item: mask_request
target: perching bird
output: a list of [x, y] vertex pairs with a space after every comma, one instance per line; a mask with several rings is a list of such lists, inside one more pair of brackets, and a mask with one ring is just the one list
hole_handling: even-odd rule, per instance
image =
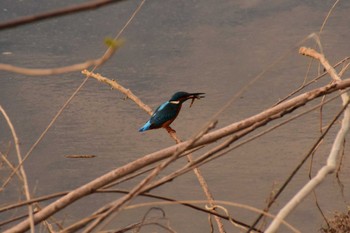
[[200, 99], [205, 97], [202, 95], [206, 93], [193, 93], [181, 92], [177, 92], [172, 96], [170, 100], [160, 105], [155, 111], [152, 115], [149, 121], [146, 122], [144, 126], [139, 129], [139, 132], [142, 132], [148, 130], [161, 128], [165, 128], [170, 129], [169, 125], [175, 120], [182, 106], [182, 103], [189, 99], [193, 99], [192, 100], [190, 107], [191, 107], [195, 99]]

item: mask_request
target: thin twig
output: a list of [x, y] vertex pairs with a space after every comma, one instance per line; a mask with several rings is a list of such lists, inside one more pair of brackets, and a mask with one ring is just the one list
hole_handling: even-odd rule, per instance
[[114, 53], [122, 44], [121, 42], [117, 42], [115, 47], [110, 47], [104, 55], [98, 59], [86, 61], [85, 62], [71, 65], [62, 67], [45, 69], [27, 68], [12, 65], [8, 64], [4, 64], [0, 63], [0, 70], [31, 76], [41, 76], [54, 75], [72, 72], [76, 71], [80, 71], [84, 69], [86, 69], [90, 67], [97, 67], [101, 65], [111, 58]]
[[[20, 147], [19, 145], [20, 143], [18, 138], [14, 127], [11, 121], [6, 112], [0, 104], [0, 111], [3, 115], [11, 131], [15, 145], [17, 155], [18, 159], [18, 163], [21, 164], [22, 162], [22, 157]], [[23, 187], [27, 201], [31, 199], [31, 197], [29, 189], [28, 181], [25, 170], [23, 165], [21, 165], [19, 169], [20, 169], [21, 176], [23, 179]], [[32, 233], [36, 232], [35, 231], [34, 226], [33, 207], [32, 205], [28, 205], [29, 216], [30, 228]]]
[[[347, 134], [350, 127], [350, 109], [348, 105], [350, 101], [348, 94], [346, 92], [341, 95], [343, 104], [344, 112], [344, 116], [342, 121], [342, 125], [334, 141], [332, 148], [328, 157], [327, 162], [318, 172], [316, 176], [309, 181], [295, 196], [281, 209], [276, 217], [269, 226], [266, 231], [268, 233], [275, 232], [278, 228], [281, 222], [292, 210], [324, 180], [327, 175], [334, 172], [336, 168], [338, 158], [339, 158], [342, 146], [345, 138]], [[315, 51], [315, 50], [302, 47], [299, 51], [302, 55], [310, 56], [320, 61], [323, 66], [327, 71], [334, 81], [339, 82], [341, 79], [333, 68], [326, 59], [324, 55]]]
[[322, 210], [320, 205], [319, 204], [317, 197], [316, 190], [312, 190], [314, 191], [312, 192], [315, 200], [315, 204], [317, 208], [324, 220], [328, 226], [328, 227], [330, 226], [326, 217]]
[[[23, 162], [30, 154], [43, 138], [54, 123], [58, 117], [65, 109], [71, 101], [81, 89], [85, 84], [89, 78], [89, 76], [87, 76], [77, 89], [74, 92], [54, 117], [35, 143], [32, 146], [29, 150], [24, 158], [20, 163], [18, 166], [19, 168]], [[136, 11], [134, 11], [132, 15], [114, 39], [114, 41], [117, 41], [121, 34], [130, 23], [136, 14], [136, 13], [140, 7], [138, 7]], [[8, 232], [12, 232], [10, 231], [14, 230], [14, 232], [18, 232], [25, 231], [23, 228], [28, 228], [27, 224], [29, 223], [26, 221], [23, 221], [23, 223], [21, 227], [21, 224], [15, 226], [14, 228], [18, 228], [16, 229], [18, 230], [10, 229], [6, 231]], [[34, 229], [33, 225], [41, 221], [35, 221], [35, 220], [34, 216], [30, 215], [29, 224], [30, 228]], [[103, 57], [109, 55], [110, 51], [115, 49], [115, 44], [112, 45], [114, 46], [110, 46], [104, 54]], [[95, 65], [92, 70], [92, 73], [97, 67], [97, 65]], [[144, 1], [142, 1], [140, 5], [143, 5]], [[10, 178], [6, 181], [9, 182]], [[40, 211], [39, 213], [40, 213], [44, 211]], [[17, 229], [22, 228], [22, 230]], [[13, 175], [15, 171], [14, 171], [12, 175]], [[47, 219], [48, 215], [45, 219]]]
[[[267, 208], [263, 209], [266, 211], [270, 210], [269, 209], [283, 191], [287, 186], [300, 169], [310, 156], [314, 154], [315, 149], [320, 145], [320, 143], [341, 115], [343, 113], [344, 109], [343, 107], [340, 112], [335, 116], [333, 120], [322, 134], [313, 145], [306, 154], [302, 160], [292, 172], [279, 189], [276, 193], [274, 197], [272, 198], [268, 204]], [[260, 220], [260, 219], [264, 216], [260, 215], [259, 216], [252, 225], [252, 227], [255, 227], [256, 225]], [[318, 108], [320, 104], [311, 109], [313, 110]]]
[[101, 82], [103, 82], [109, 85], [114, 89], [118, 90], [128, 97], [130, 99], [136, 103], [139, 107], [145, 111], [150, 115], [152, 115], [153, 112], [151, 108], [140, 100], [131, 90], [124, 87], [117, 82], [117, 81], [109, 79], [97, 73], [90, 72], [87, 70], [83, 70], [82, 73], [83, 74], [91, 77]]
[[[232, 206], [235, 207], [248, 210], [257, 213], [261, 213], [272, 219], [276, 218], [276, 216], [267, 212], [264, 212], [264, 211], [251, 206], [239, 203], [224, 201], [220, 200], [216, 200], [217, 204], [222, 205]], [[125, 208], [126, 209], [132, 209], [149, 206], [160, 205], [174, 205], [179, 203], [167, 202], [149, 202], [147, 203], [143, 203], [139, 204], [131, 205]], [[182, 200], [177, 202], [181, 203], [200, 204], [206, 204], [207, 201], [197, 200]], [[284, 220], [282, 220], [284, 225], [290, 229], [291, 231], [300, 233], [300, 231]], [[262, 231], [256, 230], [260, 233]], [[225, 216], [227, 216], [226, 213]]]
[[[304, 80], [304, 82], [300, 87], [293, 91], [289, 94], [274, 104], [275, 105], [277, 105], [283, 102], [299, 92], [307, 87], [313, 83], [317, 82], [320, 79], [328, 74], [326, 71], [319, 75], [315, 78], [305, 83], [306, 80]], [[333, 66], [335, 68], [342, 64], [350, 59], [350, 57], [347, 57], [341, 60]], [[347, 66], [349, 65], [348, 63]]]
[[2, 29], [6, 29], [35, 22], [47, 19], [66, 15], [83, 11], [92, 10], [108, 4], [117, 3], [121, 2], [126, 0], [95, 0], [97, 1], [92, 1], [72, 6], [56, 10], [43, 13], [35, 15], [27, 16], [10, 21], [6, 22], [0, 24], [0, 30]]
[[[13, 172], [15, 169], [15, 167], [7, 158], [2, 152], [0, 152], [1, 158], [8, 166]], [[15, 173], [20, 181], [23, 182], [23, 178], [19, 172], [18, 173], [18, 169]], [[1, 189], [0, 191], [2, 191]]]
[[[98, 216], [97, 219], [84, 230], [84, 233], [89, 233], [100, 225], [99, 230], [112, 219], [125, 204], [128, 203], [135, 197], [142, 192], [142, 188], [143, 188], [155, 177], [164, 169], [170, 164], [179, 158], [182, 153], [188, 149], [187, 147], [181, 149], [176, 151], [173, 155], [166, 160], [160, 164], [145, 178], [131, 190], [129, 194], [122, 197], [111, 203], [109, 209]], [[189, 147], [203, 136], [210, 128], [205, 131], [201, 132], [190, 140], [188, 146]], [[104, 224], [100, 224], [103, 222], [104, 220]]]
[[334, 4], [332, 6], [328, 12], [326, 17], [325, 18], [319, 31], [321, 33], [322, 33], [325, 26], [328, 20], [328, 19], [330, 16], [336, 5], [338, 4], [339, 0], [336, 0]]
[[[144, 103], [128, 89], [127, 89], [118, 83], [114, 80], [111, 80], [98, 74], [96, 74], [85, 70], [81, 72], [86, 75], [89, 75], [99, 81], [106, 83], [112, 87], [113, 88], [120, 91], [124, 94], [130, 99], [134, 101], [137, 105], [147, 112], [150, 116], [153, 113], [150, 107]], [[207, 198], [208, 198], [209, 204], [214, 205], [214, 199], [212, 194], [209, 189], [208, 185], [203, 176], [198, 168], [194, 168], [193, 170]], [[169, 134], [174, 140], [177, 144], [181, 142], [181, 141], [176, 134], [175, 130], [173, 130], [169, 125], [166, 129]], [[223, 225], [223, 224], [220, 219], [215, 216], [215, 218], [220, 232], [223, 233], [225, 232]], [[189, 154], [187, 156], [188, 161], [191, 162], [193, 161], [192, 156], [193, 155]]]
[[[172, 180], [176, 177], [185, 173], [192, 169], [192, 167], [198, 166], [202, 166], [202, 165], [211, 161], [249, 142], [254, 140], [259, 137], [283, 125], [304, 115], [319, 108], [320, 103], [310, 109], [296, 115], [284, 121], [261, 132], [237, 144], [230, 148], [225, 149], [221, 153], [214, 155], [216, 153], [220, 151], [221, 147], [227, 147], [229, 143], [232, 143], [231, 139], [225, 142], [218, 146], [218, 148], [214, 148], [201, 156], [199, 156], [196, 160], [180, 169], [162, 178], [150, 186], [148, 186], [146, 190], [148, 191], [165, 183]], [[291, 175], [287, 180], [277, 192], [275, 198], [271, 201], [270, 206], [274, 200], [275, 201], [278, 196], [291, 179], [300, 168], [314, 150], [314, 147], [309, 150], [309, 153], [304, 157], [303, 162], [299, 164], [297, 168], [293, 171]], [[322, 140], [327, 132], [328, 132], [330, 128], [337, 120], [343, 111], [342, 109], [337, 115], [321, 137], [318, 140]], [[241, 133], [235, 135], [231, 137], [237, 140], [247, 133], [242, 131]], [[326, 103], [339, 97], [340, 96], [336, 96], [335, 98], [329, 99]], [[253, 125], [255, 130], [260, 124]], [[317, 141], [314, 145], [315, 146], [319, 145]], [[253, 129], [248, 129], [251, 131]]]
[[[35, 222], [40, 222], [68, 205], [100, 188], [141, 168], [171, 156], [177, 151], [188, 147], [191, 141], [184, 141], [182, 143], [154, 152], [111, 171], [74, 190], [65, 196], [43, 208], [41, 211], [34, 215]], [[188, 148], [190, 149], [219, 140], [221, 138], [225, 137], [245, 128], [249, 127], [255, 123], [274, 115], [284, 110], [292, 107], [301, 103], [306, 103], [316, 98], [332, 92], [346, 88], [350, 86], [350, 79], [339, 81], [310, 91], [295, 97], [276, 106], [243, 120], [213, 131], [205, 135], [190, 147]], [[29, 222], [25, 220], [7, 231], [6, 233], [18, 231], [23, 232], [29, 228]]]
[[[211, 215], [217, 216], [223, 219], [229, 220], [235, 222], [235, 224], [237, 224], [247, 228], [249, 227], [248, 225], [242, 222], [230, 217], [221, 214], [214, 211], [211, 211], [193, 204], [185, 202], [180, 202], [174, 199], [169, 198], [156, 195], [148, 193], [143, 192], [142, 190], [141, 196], [163, 200], [165, 201], [177, 203], [205, 213], [207, 213]], [[87, 223], [91, 221], [95, 218], [98, 217], [96, 216], [102, 212], [98, 211], [85, 218], [79, 222], [75, 223], [71, 226], [68, 227], [61, 232], [62, 233], [67, 233], [72, 231], [73, 229], [76, 230], [83, 228]], [[108, 190], [99, 190], [96, 192], [103, 193], [108, 193], [113, 192], [122, 193], [126, 194], [130, 192], [127, 191], [111, 189], [106, 189]], [[255, 229], [254, 230], [258, 232], [260, 231], [256, 229]], [[108, 209], [106, 208], [101, 208], [104, 209]], [[128, 208], [130, 207], [125, 207]]]
[[[68, 99], [59, 110], [39, 137], [35, 142], [30, 148], [19, 165], [16, 168], [10, 175], [1, 187], [2, 189], [8, 184], [12, 177], [25, 160], [26, 160], [31, 153], [41, 141], [44, 137], [48, 131], [56, 121], [58, 118], [82, 88], [85, 84], [89, 78], [89, 76], [87, 76], [83, 81]], [[107, 56], [109, 56], [114, 49], [114, 51], [122, 44], [118, 43], [117, 42], [115, 47], [113, 46], [109, 47], [105, 53], [102, 57]], [[92, 69], [94, 70], [98, 67], [96, 66]]]

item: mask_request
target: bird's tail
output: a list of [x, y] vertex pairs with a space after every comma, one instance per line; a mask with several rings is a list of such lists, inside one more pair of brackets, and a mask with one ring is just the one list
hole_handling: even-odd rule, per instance
[[139, 132], [143, 132], [147, 130], [149, 130], [151, 125], [149, 121], [144, 125], [144, 126], [139, 129]]

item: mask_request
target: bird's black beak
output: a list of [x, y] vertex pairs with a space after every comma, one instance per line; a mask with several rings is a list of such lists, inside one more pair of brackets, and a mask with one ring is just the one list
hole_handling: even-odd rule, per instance
[[189, 98], [188, 96], [189, 100], [191, 97], [191, 99], [195, 98], [196, 99], [200, 99], [205, 97], [204, 94], [206, 93], [189, 93]]
[[204, 94], [206, 93], [189, 93], [188, 97], [186, 98], [188, 99], [192, 99], [190, 106], [191, 107], [194, 102], [195, 99], [200, 99], [205, 97]]

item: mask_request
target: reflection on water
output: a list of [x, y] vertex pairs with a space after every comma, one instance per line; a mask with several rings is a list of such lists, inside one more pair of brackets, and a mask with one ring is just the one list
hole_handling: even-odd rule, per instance
[[[169, 98], [175, 91], [206, 92], [206, 98], [196, 102], [191, 109], [187, 102], [173, 125], [182, 139], [186, 139], [198, 131], [215, 112], [256, 75], [288, 50], [288, 56], [269, 71], [219, 117], [219, 127], [254, 114], [270, 106], [302, 83], [307, 69], [308, 60], [298, 55], [296, 44], [312, 32], [318, 31], [325, 16], [333, 3], [314, 1], [243, 1], [148, 1], [124, 35], [127, 42], [114, 58], [97, 71], [103, 75], [117, 80], [131, 90], [153, 108]], [[57, 191], [73, 189], [108, 171], [149, 153], [174, 144], [163, 129], [139, 134], [137, 130], [149, 116], [119, 93], [94, 80], [89, 80], [82, 90], [58, 119], [25, 164], [33, 193], [37, 196]], [[319, 135], [318, 113], [313, 113], [204, 166], [202, 172], [207, 180], [215, 198], [263, 208], [271, 190], [282, 183]], [[55, 67], [101, 56], [104, 50], [103, 38], [114, 34], [129, 17], [137, 2], [129, 1], [93, 11], [43, 22], [0, 32], [0, 61], [29, 67]], [[0, 72], [0, 104], [6, 109], [16, 128], [24, 154], [36, 140], [60, 108], [84, 78], [79, 72], [65, 75], [45, 77], [30, 77]], [[325, 52], [333, 64], [349, 54], [347, 22], [349, 2], [341, 2], [329, 20], [321, 37]], [[204, 199], [194, 175], [190, 173], [159, 189], [155, 193], [178, 199]], [[287, 220], [303, 232], [316, 231], [322, 220], [311, 198], [304, 202]], [[175, 229], [180, 232], [202, 232], [208, 229], [206, 215], [190, 216], [195, 220], [188, 226], [185, 207], [164, 207]], [[329, 177], [319, 189], [319, 202], [326, 211], [344, 210], [345, 206], [333, 178]], [[105, 196], [101, 195], [99, 200], [91, 198], [78, 202], [81, 208], [66, 210], [72, 222], [77, 216], [93, 211], [88, 206], [96, 207], [115, 195]], [[25, 5], [9, 1], [6, 12], [0, 15], [0, 20], [4, 21], [15, 16], [34, 13], [35, 4]], [[308, 168], [304, 168], [279, 200], [274, 212], [287, 201], [307, 180]], [[5, 151], [11, 137], [4, 120], [0, 118], [0, 150]], [[314, 171], [324, 164], [332, 139], [331, 135], [323, 145], [314, 165]], [[122, 226], [130, 223], [130, 219], [142, 217], [145, 210], [139, 211], [128, 211], [120, 217], [118, 224]], [[235, 217], [249, 223], [256, 217], [249, 212], [233, 210]], [[82, 160], [65, 159], [68, 154], [95, 154], [97, 158]], [[7, 191], [0, 194], [1, 200], [16, 201], [19, 196]], [[326, 109], [330, 114], [338, 108], [337, 104]], [[345, 162], [342, 173], [347, 174], [349, 166]], [[6, 177], [8, 170], [0, 170], [1, 177]], [[349, 180], [343, 175], [345, 187]], [[14, 158], [14, 150], [12, 146], [10, 156]], [[124, 184], [123, 188], [130, 188], [132, 184]], [[333, 115], [325, 115], [325, 122]], [[183, 165], [184, 161], [180, 161], [175, 166]]]

